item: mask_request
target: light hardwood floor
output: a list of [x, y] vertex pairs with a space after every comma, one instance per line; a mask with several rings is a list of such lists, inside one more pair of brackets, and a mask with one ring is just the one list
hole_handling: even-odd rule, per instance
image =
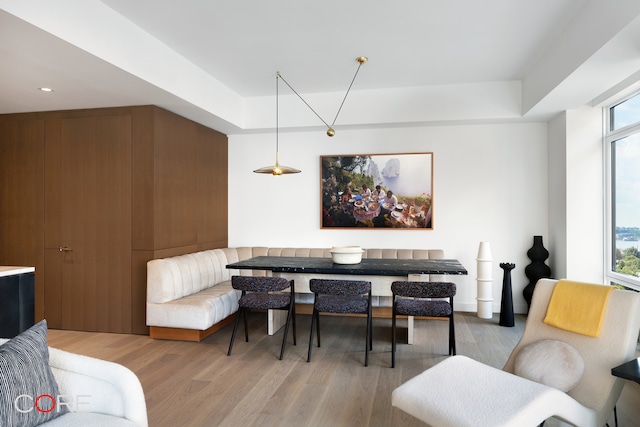
[[[401, 329], [395, 369], [390, 368], [391, 347], [390, 338], [391, 320], [374, 318], [374, 347], [371, 353], [368, 367], [364, 367], [364, 319], [350, 317], [322, 316], [322, 348], [314, 347], [311, 364], [306, 362], [310, 322], [310, 315], [297, 315], [297, 345], [293, 347], [291, 330], [283, 362], [278, 360], [282, 335], [267, 336], [265, 332], [265, 316], [256, 312], [250, 318], [250, 342], [246, 343], [240, 326], [231, 358], [226, 356], [233, 324], [198, 343], [155, 340], [146, 336], [54, 330], [49, 330], [49, 344], [54, 347], [123, 364], [138, 375], [145, 391], [150, 427], [177, 426], [425, 426], [421, 422], [391, 406], [391, 393], [394, 388], [447, 357], [448, 326], [446, 320], [416, 321], [415, 345], [406, 345], [406, 329]], [[492, 320], [479, 319], [474, 313], [455, 313], [457, 352], [501, 369], [522, 332], [525, 317], [516, 315], [516, 327], [499, 327], [497, 314]], [[640, 385], [627, 381], [618, 405], [618, 421], [621, 426], [640, 426]], [[608, 424], [613, 427], [613, 415]], [[549, 421], [546, 426], [557, 425]]]

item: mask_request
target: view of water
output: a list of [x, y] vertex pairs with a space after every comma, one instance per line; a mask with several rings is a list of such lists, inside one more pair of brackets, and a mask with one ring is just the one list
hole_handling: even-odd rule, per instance
[[633, 247], [640, 248], [640, 241], [623, 241], [617, 240], [616, 243], [616, 248], [622, 250], [627, 249], [625, 248]]

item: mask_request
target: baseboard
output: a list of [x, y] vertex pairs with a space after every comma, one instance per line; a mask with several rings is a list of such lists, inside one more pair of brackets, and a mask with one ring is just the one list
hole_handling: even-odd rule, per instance
[[199, 342], [231, 323], [235, 320], [237, 313], [235, 313], [217, 323], [205, 330], [190, 329], [184, 328], [175, 328], [151, 326], [149, 328], [149, 337], [156, 339], [160, 339]]

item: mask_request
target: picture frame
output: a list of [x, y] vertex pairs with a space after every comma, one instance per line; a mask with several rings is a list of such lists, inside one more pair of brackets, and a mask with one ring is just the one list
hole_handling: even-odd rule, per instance
[[321, 229], [394, 229], [433, 230], [433, 152], [420, 152], [415, 153], [364, 154], [348, 155], [329, 155], [320, 157], [320, 183]]

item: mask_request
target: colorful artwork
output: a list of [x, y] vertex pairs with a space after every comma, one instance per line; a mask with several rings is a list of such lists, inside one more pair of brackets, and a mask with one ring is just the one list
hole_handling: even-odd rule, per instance
[[410, 229], [433, 229], [433, 153], [403, 153], [397, 154], [355, 155], [337, 156], [321, 156], [321, 228], [387, 228]]

